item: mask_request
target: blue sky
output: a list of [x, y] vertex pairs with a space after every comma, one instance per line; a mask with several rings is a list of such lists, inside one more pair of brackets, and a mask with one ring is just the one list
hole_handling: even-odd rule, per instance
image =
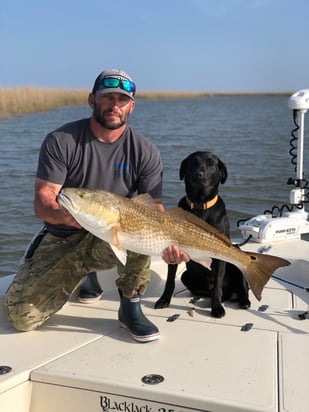
[[309, 0], [119, 0], [115, 1], [97, 0], [0, 0], [0, 87], [38, 86], [64, 88], [83, 88], [90, 89], [97, 74], [106, 68], [121, 67], [134, 77], [138, 90], [213, 91], [241, 92], [246, 91], [294, 91], [309, 87]]

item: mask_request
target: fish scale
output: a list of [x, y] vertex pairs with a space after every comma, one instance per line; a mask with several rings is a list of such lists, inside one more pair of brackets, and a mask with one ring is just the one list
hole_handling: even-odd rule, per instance
[[[203, 230], [191, 222], [191, 215], [179, 209], [175, 209], [165, 213], [158, 212], [154, 210], [150, 210], [145, 207], [141, 209], [136, 203], [131, 201], [128, 207], [121, 209], [120, 217], [121, 231], [121, 243], [139, 251], [143, 248], [145, 254], [150, 253], [155, 249], [159, 255], [165, 248], [172, 244], [184, 248], [192, 258], [201, 258], [201, 253], [205, 254], [205, 244], [207, 241], [207, 247], [213, 258], [216, 258], [228, 261], [232, 263], [239, 261], [245, 267], [250, 262], [250, 257], [242, 253], [236, 248], [232, 244], [227, 237], [223, 243], [217, 236]], [[190, 221], [186, 220], [182, 222], [182, 225], [178, 225], [178, 221], [176, 215], [186, 216]], [[229, 260], [226, 260], [228, 252], [230, 256]], [[149, 229], [150, 224], [152, 228], [151, 232]]]

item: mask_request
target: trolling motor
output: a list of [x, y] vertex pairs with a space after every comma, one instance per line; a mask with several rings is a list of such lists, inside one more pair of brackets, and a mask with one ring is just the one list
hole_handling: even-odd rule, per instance
[[[303, 89], [293, 94], [288, 101], [288, 107], [293, 110], [294, 117], [294, 121], [298, 128], [293, 130], [292, 135], [297, 142], [297, 157], [295, 154], [293, 158], [297, 158], [297, 163], [295, 168], [296, 174], [296, 179], [289, 179], [288, 184], [294, 184], [295, 188], [290, 191], [290, 202], [293, 206], [283, 213], [278, 217], [274, 217], [270, 214], [257, 215], [257, 216], [242, 222], [239, 226], [242, 234], [245, 239], [249, 237], [254, 241], [261, 243], [296, 238], [300, 238], [302, 234], [309, 233], [309, 227], [308, 214], [305, 210], [304, 204], [306, 199], [305, 187], [307, 183], [303, 178], [303, 162], [304, 140], [304, 118], [305, 114], [309, 108], [309, 89]], [[297, 136], [295, 136], [294, 132], [297, 132]], [[296, 117], [299, 121], [296, 123]], [[296, 148], [294, 145], [292, 149]]]

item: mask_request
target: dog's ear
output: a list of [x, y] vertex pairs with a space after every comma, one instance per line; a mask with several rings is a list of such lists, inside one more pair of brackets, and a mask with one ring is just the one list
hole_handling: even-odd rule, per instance
[[218, 164], [220, 176], [220, 183], [224, 184], [227, 179], [228, 175], [227, 169], [224, 163], [219, 159], [218, 160]]
[[184, 159], [181, 163], [181, 164], [179, 172], [179, 176], [180, 180], [183, 180], [186, 174], [187, 164], [188, 158]]

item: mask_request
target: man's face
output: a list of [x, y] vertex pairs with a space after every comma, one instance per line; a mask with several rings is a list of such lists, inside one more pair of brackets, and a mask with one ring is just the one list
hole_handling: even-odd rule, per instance
[[98, 94], [94, 95], [93, 104], [93, 115], [96, 121], [102, 126], [107, 129], [111, 130], [115, 130], [123, 126], [127, 121], [134, 108], [134, 101], [127, 96], [123, 94], [119, 93], [108, 93], [106, 94]]

